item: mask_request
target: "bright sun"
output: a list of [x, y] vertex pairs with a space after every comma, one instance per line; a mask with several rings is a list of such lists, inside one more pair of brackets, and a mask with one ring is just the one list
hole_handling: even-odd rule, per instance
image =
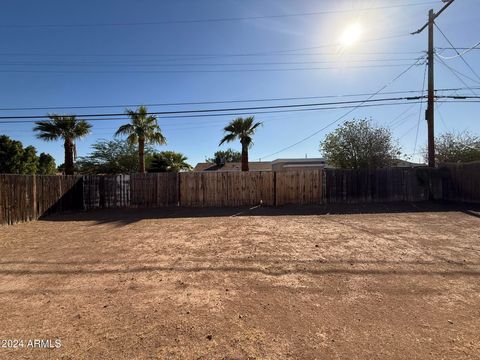
[[344, 46], [349, 46], [355, 43], [360, 37], [362, 33], [362, 29], [360, 25], [361, 24], [356, 23], [352, 24], [345, 29], [340, 39], [340, 43]]

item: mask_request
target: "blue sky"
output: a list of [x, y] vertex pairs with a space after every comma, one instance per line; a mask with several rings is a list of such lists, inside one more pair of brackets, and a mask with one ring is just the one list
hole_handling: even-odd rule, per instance
[[[25, 107], [47, 107], [215, 101], [375, 93], [421, 56], [427, 45], [427, 32], [414, 36], [407, 35], [425, 23], [429, 8], [441, 9], [442, 1], [404, 0], [283, 1], [279, 0], [141, 1], [112, 0], [71, 2], [51, 0], [47, 2], [3, 0], [0, 15], [0, 108]], [[281, 157], [319, 157], [319, 143], [335, 124], [305, 141], [271, 157], [265, 157], [293, 144], [317, 131], [346, 113], [349, 109], [290, 112], [255, 115], [264, 125], [255, 137], [255, 143], [250, 153], [250, 160], [271, 160]], [[163, 118], [158, 121], [169, 143], [158, 149], [182, 151], [193, 165], [217, 151], [223, 128], [233, 115], [201, 118]], [[417, 147], [412, 159], [419, 160], [426, 141], [426, 123], [419, 104], [358, 108], [342, 120], [371, 117], [375, 123], [391, 127], [405, 154], [413, 155], [418, 126]], [[457, 0], [436, 22], [456, 47], [469, 47], [480, 41], [479, 2], [475, 0]], [[436, 133], [467, 130], [478, 134], [478, 103], [467, 104], [459, 102], [437, 105]], [[465, 88], [457, 93], [471, 95], [480, 91], [466, 87], [479, 87], [479, 80], [459, 58], [444, 61], [462, 74], [463, 83], [437, 60], [436, 67], [436, 88]], [[46, 143], [34, 138], [32, 123], [0, 124], [0, 132], [55, 156], [58, 163], [63, 162], [62, 142]], [[77, 143], [79, 156], [86, 155], [92, 143], [101, 138], [110, 139], [122, 121], [93, 121], [93, 133]], [[166, 106], [151, 107], [150, 111], [157, 111], [353, 100], [341, 98], [254, 103]], [[425, 66], [419, 64], [383, 91], [421, 91]], [[340, 50], [338, 44], [344, 29], [357, 22], [362, 30], [360, 41]], [[54, 112], [87, 114], [125, 111], [120, 107], [76, 110], [59, 108]], [[464, 58], [480, 74], [480, 50], [471, 50]], [[0, 110], [0, 116], [21, 115], [44, 115], [48, 110], [15, 111]], [[436, 31], [436, 47], [450, 47], [444, 38]], [[451, 56], [456, 54], [444, 49], [441, 56]], [[264, 16], [304, 14], [304, 15], [271, 17]], [[220, 21], [202, 21], [207, 19], [224, 19]], [[230, 146], [239, 150], [239, 143]]]

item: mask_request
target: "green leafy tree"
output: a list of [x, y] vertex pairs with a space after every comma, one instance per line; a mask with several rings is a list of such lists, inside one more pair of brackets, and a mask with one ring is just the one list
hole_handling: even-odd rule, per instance
[[[86, 156], [79, 158], [76, 164], [80, 173], [89, 174], [123, 174], [136, 172], [138, 169], [138, 150], [136, 146], [126, 140], [115, 139], [109, 140], [102, 139], [91, 145], [92, 151]], [[144, 150], [146, 163], [149, 164], [153, 153], [153, 148], [147, 144]]]
[[226, 151], [220, 150], [216, 152], [215, 151], [213, 158], [208, 158], [207, 157], [206, 162], [213, 163], [219, 163], [222, 159], [226, 162], [240, 162], [241, 160], [241, 152], [239, 152], [229, 148], [230, 149], [224, 150]]
[[[436, 163], [459, 162], [463, 162], [480, 161], [480, 137], [471, 134], [467, 132], [458, 133], [450, 132], [439, 135], [435, 140]], [[426, 159], [429, 156], [425, 155]]]
[[27, 146], [25, 149], [20, 141], [13, 140], [3, 134], [0, 138], [0, 173], [23, 174], [34, 174], [37, 172], [38, 164], [38, 158], [36, 154], [36, 149], [32, 146]]
[[241, 162], [242, 163], [241, 168], [242, 171], [249, 171], [248, 162], [248, 150], [253, 144], [253, 137], [258, 127], [263, 124], [259, 122], [254, 123], [254, 118], [252, 115], [251, 117], [243, 118], [239, 117], [230, 122], [224, 129], [225, 135], [220, 142], [219, 146], [227, 142], [232, 142], [238, 139], [242, 145]]
[[9, 173], [16, 174], [20, 173], [21, 169], [22, 156], [23, 152], [23, 147], [21, 142], [10, 139], [7, 135], [2, 135], [0, 138], [0, 173]]
[[74, 159], [76, 156], [76, 149], [75, 140], [84, 137], [90, 133], [91, 125], [84, 120], [79, 120], [74, 116], [62, 116], [53, 114], [48, 116], [50, 120], [36, 122], [36, 126], [33, 130], [37, 132], [37, 138], [47, 141], [54, 141], [62, 139], [64, 143], [65, 163], [65, 175], [74, 175]]
[[127, 108], [126, 113], [131, 119], [131, 123], [120, 126], [115, 135], [119, 136], [123, 135], [127, 136], [127, 141], [133, 144], [138, 144], [139, 170], [140, 174], [145, 172], [145, 144], [157, 144], [161, 145], [166, 144], [166, 139], [161, 130], [160, 126], [158, 125], [156, 116], [149, 115], [146, 106], [141, 106], [135, 111], [128, 109]]
[[[65, 165], [66, 164], [62, 163], [61, 164], [57, 166], [57, 172], [63, 174], [65, 174]], [[75, 173], [79, 173], [80, 172], [76, 162], [74, 165], [74, 171]]]
[[391, 132], [386, 128], [374, 126], [370, 120], [364, 119], [359, 120], [347, 121], [331, 133], [326, 136], [320, 146], [320, 150], [323, 154], [328, 164], [339, 168], [357, 169], [362, 168], [378, 168], [392, 166], [397, 158], [400, 154], [400, 150], [393, 141]]
[[188, 158], [181, 153], [173, 151], [164, 151], [153, 155], [150, 167], [148, 172], [173, 172], [188, 171], [192, 170], [192, 166], [187, 163]]
[[43, 152], [39, 155], [38, 160], [38, 167], [37, 174], [44, 175], [55, 175], [56, 173], [56, 166], [54, 158], [50, 155]]
[[27, 146], [23, 151], [21, 158], [21, 168], [20, 173], [23, 174], [36, 174], [38, 169], [39, 161], [39, 159], [36, 154], [36, 150], [35, 147], [31, 146]]

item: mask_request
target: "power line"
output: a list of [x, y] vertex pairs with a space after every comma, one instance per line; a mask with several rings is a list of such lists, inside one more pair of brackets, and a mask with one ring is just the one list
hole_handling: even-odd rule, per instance
[[[412, 104], [411, 106], [405, 109], [398, 115], [385, 126], [392, 128], [390, 129], [392, 129], [402, 122], [404, 120], [410, 116], [412, 115], [406, 113], [409, 112], [415, 105], [416, 104]], [[408, 114], [405, 117], [404, 116], [405, 114]]]
[[[186, 115], [172, 115], [158, 116], [157, 119], [171, 119], [196, 118], [230, 116], [254, 115], [265, 114], [287, 113], [294, 112], [319, 111], [358, 108], [394, 106], [419, 103], [421, 101], [406, 101], [402, 102], [398, 101], [399, 102], [373, 104], [357, 105], [334, 106], [328, 107], [301, 108], [277, 110], [261, 111], [256, 110], [245, 112], [217, 113], [198, 114]], [[38, 118], [26, 120], [21, 120], [25, 118], [25, 117], [18, 119], [13, 118], [11, 121], [3, 121], [8, 119], [12, 119], [12, 117], [7, 117], [6, 119], [0, 118], [0, 124], [34, 123], [35, 122], [47, 118], [45, 115], [42, 119]], [[111, 117], [89, 118], [83, 119], [90, 122], [101, 121], [124, 121], [129, 119], [126, 115], [122, 115], [126, 117]]]
[[[203, 114], [187, 115], [163, 116], [156, 117], [159, 119], [185, 119], [210, 117], [233, 116], [267, 114], [288, 113], [312, 111], [338, 110], [341, 109], [352, 109], [389, 106], [398, 106], [410, 104], [421, 104], [420, 100], [416, 101], [410, 101], [387, 103], [359, 105], [334, 106], [330, 107], [325, 107], [294, 109], [267, 111], [255, 111], [245, 112], [223, 113]], [[84, 119], [89, 122], [104, 121], [128, 121], [129, 117], [118, 118], [120, 117], [103, 117], [101, 118], [90, 118]], [[9, 121], [0, 120], [0, 125], [5, 124], [34, 123], [40, 119], [20, 120], [22, 119]], [[480, 101], [464, 101], [460, 100], [450, 101], [443, 100], [437, 102], [442, 104], [447, 103], [480, 103]]]
[[477, 94], [474, 90], [474, 89], [469, 86], [458, 74], [457, 76], [457, 72], [447, 64], [446, 64], [444, 60], [440, 58], [438, 58], [441, 64], [447, 68], [461, 83], [465, 86], [476, 96], [477, 96]]
[[282, 65], [300, 65], [323, 64], [337, 64], [340, 62], [343, 64], [373, 62], [373, 63], [407, 61], [417, 60], [413, 58], [394, 58], [392, 59], [370, 59], [338, 61], [331, 60], [321, 61], [307, 61], [261, 62], [211, 63], [181, 63], [177, 62], [173, 63], [158, 62], [150, 63], [145, 63], [145, 60], [139, 63], [137, 62], [124, 62], [126, 61], [114, 62], [84, 61], [80, 62], [5, 62], [7, 63], [0, 62], [0, 66], [81, 66], [108, 66], [125, 67], [129, 66], [140, 67], [163, 67], [202, 66], [259, 66]]
[[[480, 81], [477, 80], [461, 72], [450, 66], [442, 59], [437, 56], [437, 57], [441, 63], [451, 71], [451, 72], [456, 74], [460, 76], [473, 82], [473, 83], [480, 84]], [[467, 87], [469, 86], [467, 85], [466, 85]], [[457, 77], [458, 79], [458, 76]]]
[[[417, 126], [415, 138], [414, 147], [413, 153], [417, 152], [416, 151], [417, 144], [418, 138], [419, 129], [421, 121], [421, 118], [423, 106], [423, 102], [420, 103], [419, 112]], [[423, 81], [422, 90], [421, 94], [423, 94], [425, 90], [426, 79], [428, 67], [426, 63], [425, 68]]]
[[265, 68], [243, 69], [215, 69], [201, 70], [195, 69], [173, 70], [98, 70], [100, 71], [92, 70], [15, 70], [17, 69], [9, 70], [0, 70], [0, 73], [53, 73], [76, 74], [94, 73], [99, 74], [124, 74], [128, 73], [135, 74], [157, 74], [178, 73], [182, 74], [193, 73], [232, 73], [255, 72], [263, 72], [306, 71], [327, 70], [350, 69], [371, 69], [399, 67], [404, 66], [408, 64], [394, 64], [384, 65], [380, 64], [378, 65], [369, 65], [347, 66], [341, 67], [337, 66], [327, 67], [311, 67], [289, 68]]
[[[332, 95], [316, 96], [294, 97], [263, 98], [259, 99], [227, 100], [196, 101], [184, 102], [155, 103], [133, 104], [99, 105], [73, 106], [59, 106], [37, 107], [20, 107], [0, 108], [0, 111], [13, 111], [36, 110], [47, 110], [70, 109], [87, 109], [110, 108], [124, 108], [144, 106], [150, 107], [169, 106], [192, 105], [224, 104], [229, 103], [242, 103], [265, 102], [272, 102], [298, 100], [326, 99], [329, 98], [342, 98], [366, 96], [372, 95], [372, 93], [358, 93], [354, 94], [346, 94]], [[418, 93], [416, 90], [407, 90], [403, 91], [382, 92], [383, 95]], [[464, 90], [464, 88], [446, 88], [444, 89], [437, 89], [438, 92], [453, 91], [457, 91]]]
[[[98, 27], [138, 26], [164, 25], [173, 24], [183, 24], [206, 23], [227, 22], [234, 21], [257, 20], [272, 18], [282, 18], [306, 16], [325, 15], [339, 13], [348, 13], [358, 11], [355, 9], [347, 9], [343, 10], [332, 10], [308, 12], [288, 14], [265, 15], [241, 17], [232, 17], [201, 19], [179, 20], [168, 20], [144, 22], [127, 22], [105, 23], [94, 23], [88, 24], [84, 23], [78, 24], [4, 24], [0, 25], [0, 28], [30, 29], [47, 28], [75, 28]], [[436, 2], [430, 1], [429, 2], [413, 3], [408, 3], [395, 5], [379, 6], [362, 9], [362, 11], [367, 11], [418, 6], [434, 4]]]
[[[448, 57], [443, 56], [437, 53], [438, 54], [436, 55], [445, 60], [449, 60], [461, 57], [466, 54], [473, 50], [477, 49], [478, 46], [480, 46], [480, 42], [477, 43], [471, 47], [466, 49], [461, 53], [457, 53], [457, 55]], [[461, 48], [451, 48], [454, 50], [458, 52]], [[438, 26], [437, 27], [438, 29]]]
[[[325, 48], [341, 46], [341, 43], [330, 43], [309, 47], [290, 49], [278, 50], [248, 53], [226, 54], [219, 55], [217, 54], [162, 54], [140, 55], [136, 53], [122, 54], [93, 54], [88, 55], [84, 53], [71, 54], [59, 53], [55, 54], [49, 53], [41, 56], [59, 57], [62, 56], [117, 56], [134, 56], [181, 57], [239, 57], [262, 56], [277, 56], [284, 55], [297, 56], [296, 52], [301, 51], [315, 50]], [[408, 37], [409, 35], [405, 33], [400, 34], [368, 39], [358, 40], [357, 43], [361, 43], [372, 42], [404, 37]], [[0, 56], [40, 56], [40, 54], [32, 53], [0, 53]], [[339, 55], [338, 51], [337, 53], [331, 53], [331, 55]]]
[[[377, 91], [368, 98], [369, 99], [330, 102], [316, 103], [308, 103], [281, 105], [260, 106], [252, 107], [227, 108], [205, 109], [180, 110], [153, 112], [147, 112], [146, 115], [169, 115], [184, 114], [207, 113], [234, 111], [244, 111], [290, 108], [296, 108], [320, 106], [342, 105], [349, 104], [361, 104], [373, 102], [398, 101], [405, 100], [416, 100], [422, 98], [418, 96], [410, 97], [398, 97], [374, 99], [371, 98], [379, 93]], [[126, 116], [126, 113], [99, 113], [95, 114], [80, 114], [74, 115], [78, 118], [99, 117], [107, 117]], [[0, 116], [0, 119], [43, 119], [48, 117], [48, 115], [28, 115], [24, 116]]]
[[450, 47], [436, 47], [437, 50], [480, 50], [480, 47], [479, 49], [478, 45], [476, 45], [472, 47], [454, 47], [456, 48]]
[[[309, 135], [294, 143], [277, 151], [260, 158], [267, 158], [278, 154], [291, 148], [296, 146], [313, 137], [326, 129], [342, 120], [354, 111], [365, 104], [361, 103], [356, 106], [325, 126]], [[383, 86], [376, 92], [368, 98], [367, 97], [366, 101], [372, 100], [371, 99], [393, 83], [414, 67], [419, 63], [421, 59], [419, 59], [409, 66], [392, 80]]]
[[448, 127], [444, 118], [440, 110], [440, 106], [438, 105], [437, 104], [436, 108], [442, 122], [442, 123], [447, 131], [449, 131], [449, 127]]
[[[325, 99], [330, 98], [344, 98], [366, 96], [374, 95], [371, 93], [357, 93], [355, 94], [346, 94], [332, 95], [316, 96], [294, 97], [270, 98], [234, 100], [223, 100], [201, 101], [158, 103], [145, 103], [105, 105], [65, 106], [32, 107], [18, 107], [0, 108], [0, 111], [14, 111], [47, 110], [84, 109], [118, 108], [126, 108], [143, 106], [150, 107], [163, 107], [170, 106], [193, 105], [225, 104], [230, 103], [244, 103], [267, 102], [273, 102], [299, 100]], [[381, 92], [384, 95], [419, 93], [417, 90], [405, 90], [401, 91]], [[447, 92], [464, 90], [470, 88], [444, 88], [440, 89], [436, 89], [436, 92]], [[471, 88], [480, 90], [480, 87], [475, 87]], [[466, 96], [456, 95], [462, 98]], [[439, 94], [435, 97], [441, 97]]]
[[[34, 57], [32, 56], [53, 57], [57, 58], [62, 57], [165, 57], [170, 58], [161, 61], [170, 61], [174, 60], [194, 58], [207, 60], [212, 58], [233, 57], [257, 57], [280, 56], [338, 56], [339, 52], [328, 52], [296, 53], [296, 51], [302, 51], [302, 49], [292, 49], [288, 50], [273, 50], [269, 52], [251, 53], [234, 53], [190, 54], [168, 54], [140, 53], [136, 52], [113, 54], [100, 53], [102, 54], [73, 53], [0, 53], [0, 57], [12, 56], [14, 57], [23, 56]], [[358, 56], [377, 55], [418, 55], [426, 52], [423, 51], [385, 52], [355, 52], [353, 51], [349, 54]], [[332, 45], [323, 45], [327, 47]], [[169, 59], [173, 57], [178, 59]]]
[[457, 54], [471, 71], [477, 78], [480, 82], [480, 77], [467, 61], [465, 59], [461, 53], [456, 49], [452, 43], [444, 33], [434, 21], [435, 28], [436, 27], [442, 35], [452, 47], [455, 51]]
[[417, 124], [415, 124], [410, 128], [397, 139], [400, 140], [410, 133], [413, 130], [417, 127]]

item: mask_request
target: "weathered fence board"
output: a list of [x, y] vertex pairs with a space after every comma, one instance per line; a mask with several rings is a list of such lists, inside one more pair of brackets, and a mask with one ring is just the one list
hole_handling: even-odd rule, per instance
[[157, 207], [177, 205], [178, 201], [177, 180], [177, 173], [152, 173], [150, 174], [134, 174], [130, 175], [130, 203], [132, 207]]
[[357, 203], [380, 202], [419, 201], [432, 200], [441, 200], [443, 191], [442, 186], [443, 184], [441, 176], [435, 176], [440, 173], [438, 169], [416, 168], [387, 168], [383, 169], [370, 170], [366, 169], [352, 170], [330, 169], [325, 170], [325, 175], [326, 191], [325, 195], [327, 203]]
[[208, 172], [139, 174], [107, 176], [58, 176], [0, 175], [0, 225], [36, 219], [46, 214], [65, 211], [101, 208], [182, 206], [201, 207], [253, 206], [262, 203], [268, 206], [278, 206], [290, 204], [356, 203], [407, 201], [448, 200], [467, 202], [480, 202], [480, 162], [468, 164], [448, 164], [441, 169], [418, 168], [395, 168], [372, 170], [341, 170], [337, 169], [288, 171], [284, 172]]
[[30, 221], [38, 218], [46, 214], [64, 211], [77, 210], [83, 209], [83, 187], [81, 177], [73, 176], [46, 176], [18, 175], [0, 174], [0, 224], [12, 224], [18, 222]]
[[324, 202], [323, 179], [323, 170], [309, 170], [307, 171], [284, 171], [275, 173], [275, 205], [296, 204], [320, 204]]
[[445, 199], [463, 202], [480, 202], [480, 161], [471, 163], [459, 164], [453, 163], [445, 164], [443, 168], [446, 173], [446, 178], [445, 182], [446, 184], [444, 194]]
[[83, 188], [84, 208], [88, 210], [96, 208], [111, 208], [130, 207], [130, 175], [114, 175], [108, 176], [90, 175], [83, 177]]
[[273, 172], [223, 172], [213, 173], [192, 172], [192, 173], [179, 173], [180, 206], [202, 207], [211, 206], [247, 206], [258, 205], [261, 201], [266, 205], [274, 205]]

